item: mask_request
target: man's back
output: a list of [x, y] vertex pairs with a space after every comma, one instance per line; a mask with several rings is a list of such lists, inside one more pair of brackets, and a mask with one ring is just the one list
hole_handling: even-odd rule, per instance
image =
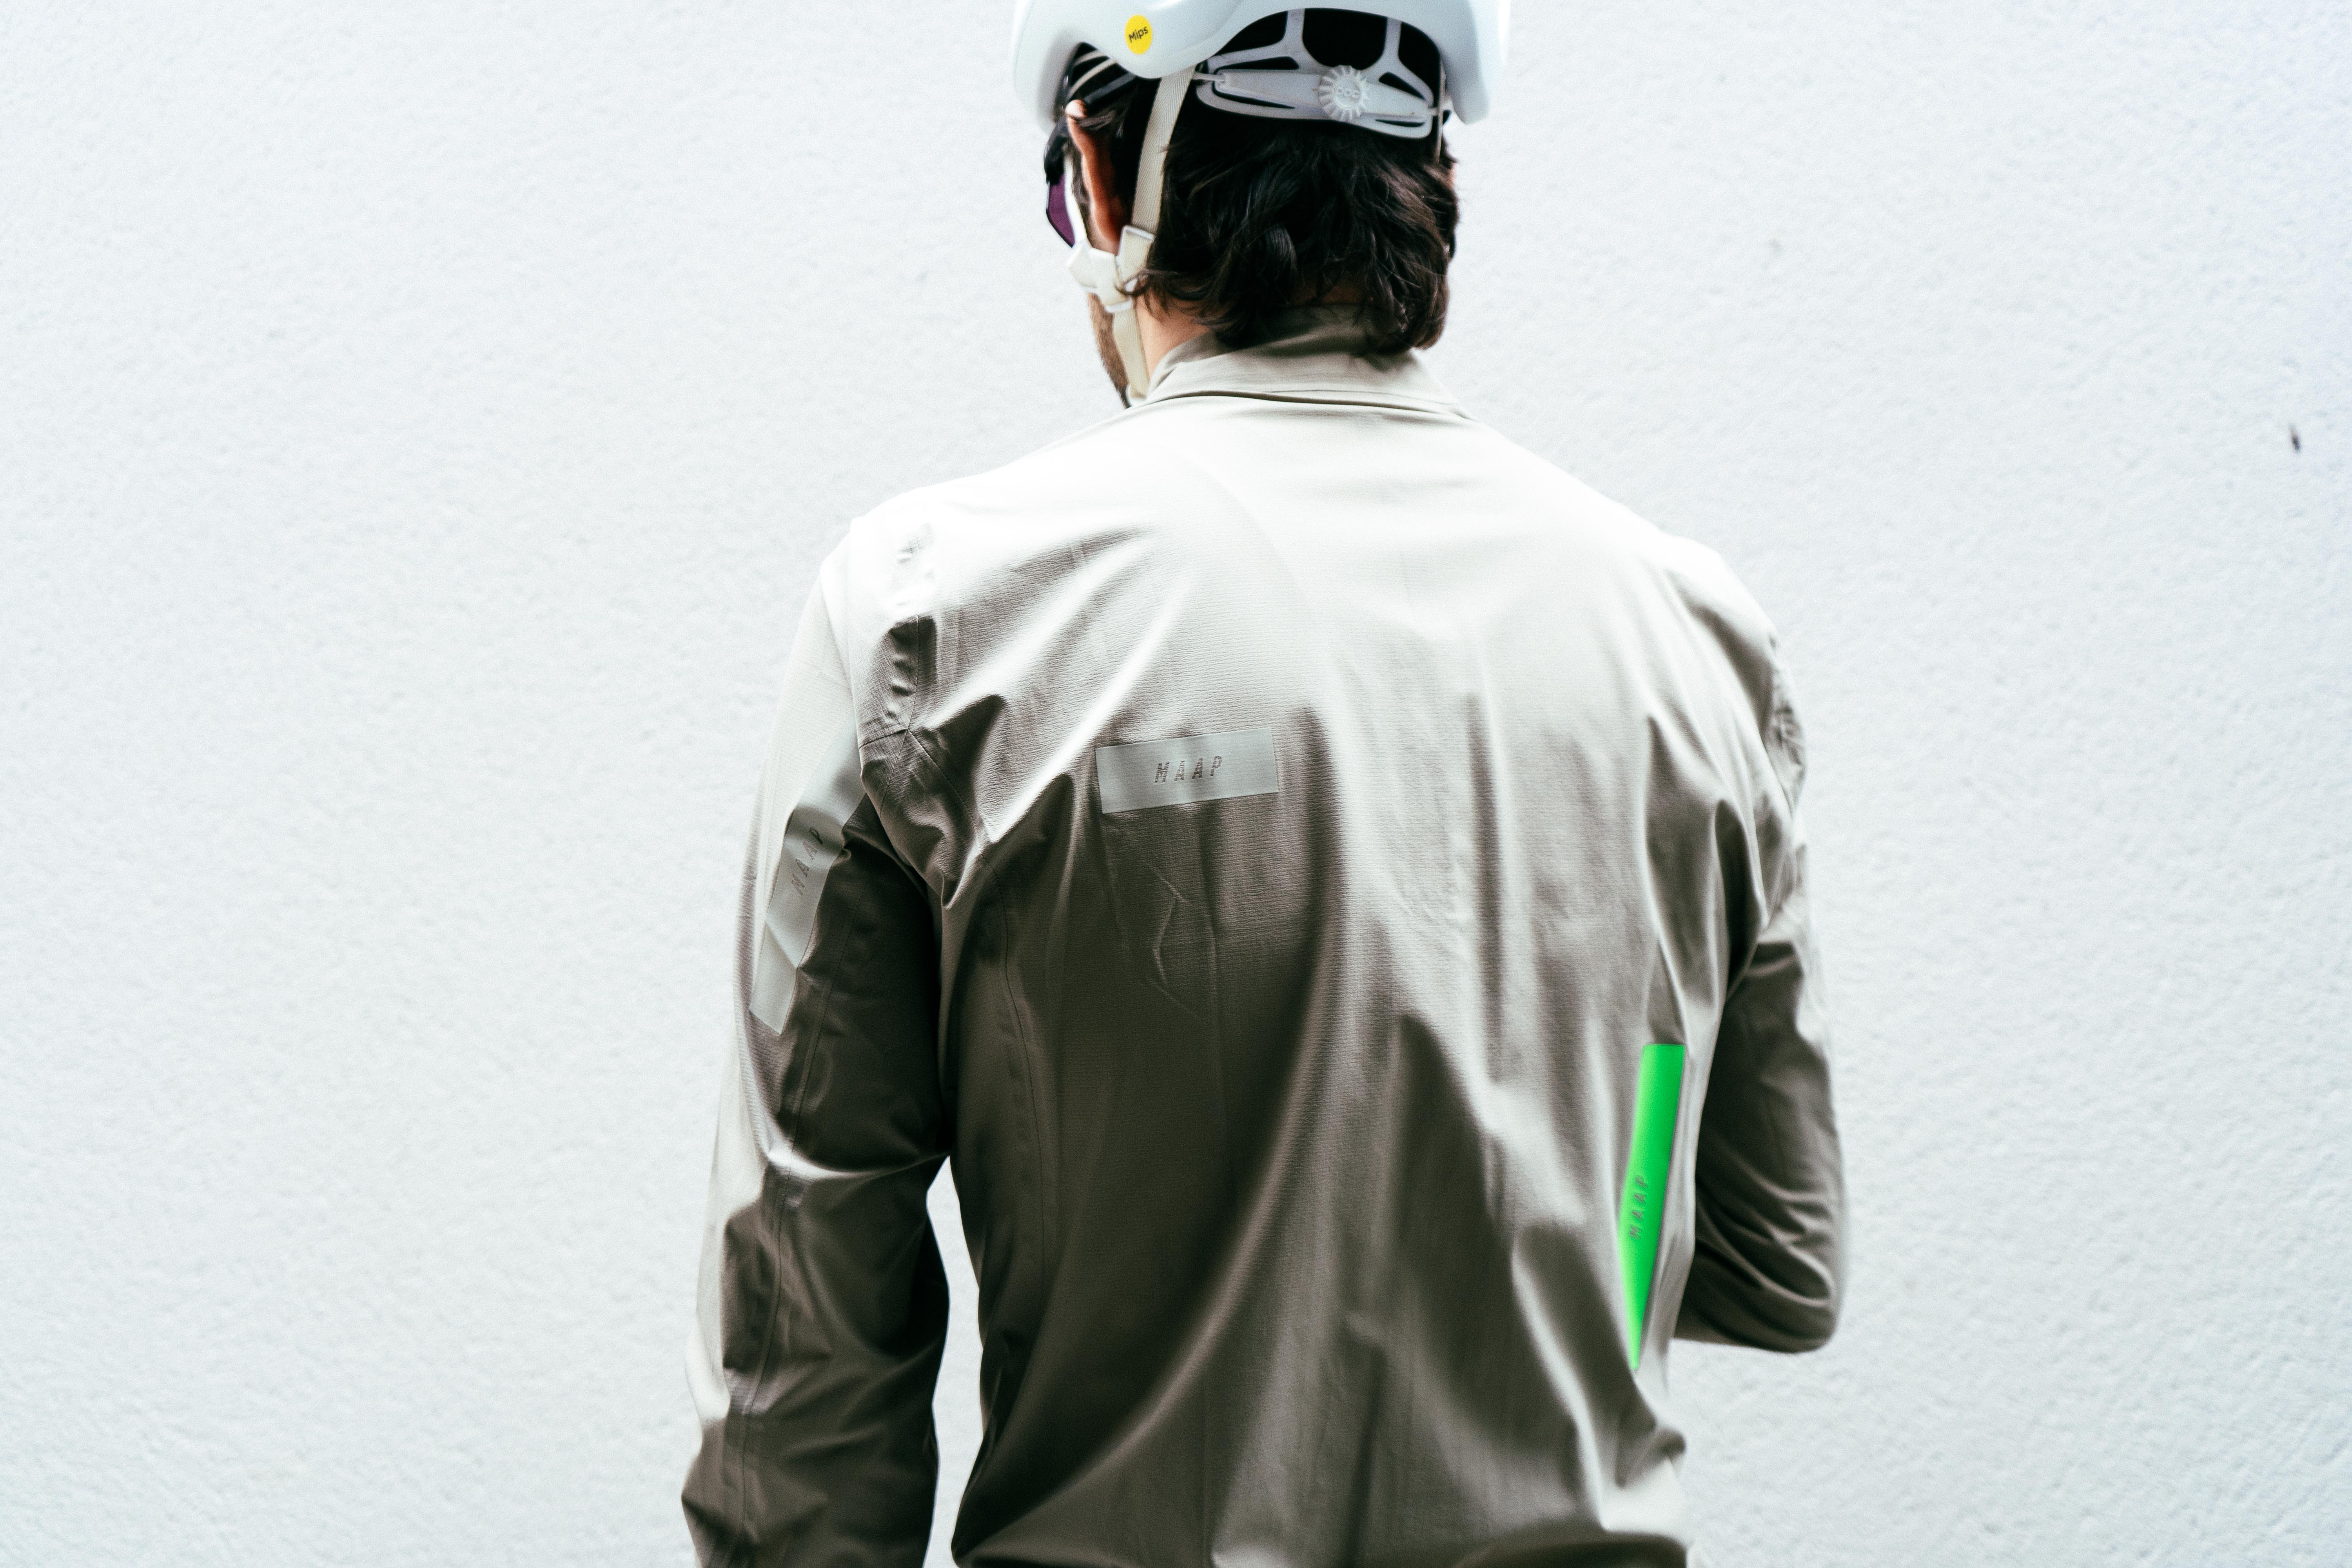
[[[905, 1473], [870, 1505], [810, 1482], [845, 1542], [916, 1494], [941, 1306], [920, 1237], [920, 1183], [950, 1153], [980, 1285], [987, 1432], [954, 1541], [963, 1562], [1162, 1564], [1684, 1561], [1687, 1535], [1663, 1386], [1674, 1329], [1787, 1349], [1820, 1342], [1834, 1320], [1839, 1188], [1793, 804], [1802, 753], [1760, 614], [1710, 553], [1660, 534], [1463, 416], [1415, 361], [1355, 358], [1343, 317], [1302, 315], [1284, 341], [1227, 355], [1204, 340], [1169, 357], [1139, 409], [992, 475], [904, 497], [859, 523], [825, 568], [821, 599], [856, 745], [856, 801], [837, 787], [839, 831], [763, 829], [747, 883], [747, 1093], [775, 1119], [761, 1197], [734, 1209], [804, 1229], [841, 1194], [849, 1245], [761, 1247], [706, 1275], [705, 1342], [765, 1418], [850, 1403], [866, 1452], [811, 1461]], [[708, 1445], [688, 1496], [720, 1512], [777, 1447], [751, 1428]], [[823, 767], [771, 769], [768, 816], [815, 822]], [[1644, 1048], [1673, 1068], [1643, 1093]]]

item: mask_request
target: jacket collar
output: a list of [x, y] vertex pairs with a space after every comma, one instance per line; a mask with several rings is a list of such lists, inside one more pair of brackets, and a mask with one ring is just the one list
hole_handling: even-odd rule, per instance
[[1370, 405], [1462, 415], [1462, 410], [1417, 353], [1379, 357], [1365, 352], [1365, 334], [1348, 306], [1296, 309], [1278, 317], [1270, 340], [1245, 349], [1226, 349], [1213, 333], [1204, 333], [1168, 352], [1156, 367], [1143, 401], [1150, 403], [1196, 395], [1238, 395], [1282, 401]]

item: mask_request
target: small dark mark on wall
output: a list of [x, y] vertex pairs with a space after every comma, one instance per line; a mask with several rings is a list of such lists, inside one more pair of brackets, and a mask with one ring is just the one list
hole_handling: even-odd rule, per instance
[[2298, 453], [2301, 451], [2301, 441], [2299, 432], [2294, 426], [2290, 425], [2289, 429], [2291, 443], [2294, 450]]

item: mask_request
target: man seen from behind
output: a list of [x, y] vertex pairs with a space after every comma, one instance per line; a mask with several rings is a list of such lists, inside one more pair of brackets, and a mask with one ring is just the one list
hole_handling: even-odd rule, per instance
[[1798, 801], [1804, 751], [1769, 623], [1716, 554], [1654, 529], [1471, 419], [1421, 361], [1444, 325], [1457, 209], [1444, 122], [1484, 115], [1502, 72], [1504, 0], [1387, 0], [1364, 12], [1206, 0], [1027, 0], [1015, 25], [1016, 87], [1047, 129], [1048, 198], [1126, 412], [993, 473], [901, 496], [850, 526], [802, 612], [744, 870], [737, 1030], [726, 1076], [690, 1375], [704, 1432], [684, 1504], [707, 1564], [919, 1564], [939, 1468], [930, 1405], [950, 1304], [925, 1196], [943, 1164], [953, 1173], [978, 1281], [984, 1436], [951, 1542], [959, 1563], [1165, 1568], [1696, 1563], [1665, 1366], [1674, 1337], [1800, 1352], [1825, 1342], [1838, 1313], [1843, 1194]]

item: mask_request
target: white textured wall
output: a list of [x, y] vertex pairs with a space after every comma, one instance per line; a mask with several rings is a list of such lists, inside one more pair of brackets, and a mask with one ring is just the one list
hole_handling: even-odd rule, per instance
[[[1036, 143], [1000, 80], [1004, 3], [830, 5], [5, 5], [0, 16], [0, 1561], [11, 1564], [636, 1564], [685, 1559], [674, 1491], [693, 1436], [682, 1377], [738, 857], [772, 680], [813, 567], [845, 521], [890, 492], [1009, 458], [1108, 406], [1040, 208]], [[1836, 984], [1854, 1216], [1851, 1315], [1831, 1350], [1793, 1363], [1695, 1347], [1676, 1352], [1702, 1514], [1725, 1564], [2340, 1563], [2352, 1559], [2352, 16], [2339, 1], [1665, 5], [1525, 4], [1504, 117], [1461, 137], [1469, 213], [1442, 374], [1495, 424], [1662, 523], [1723, 549], [1784, 626], [1813, 737], [1812, 827]], [[951, 1463], [975, 1438], [968, 1329], [941, 1397]], [[907, 44], [975, 62], [966, 77], [884, 63]]]

